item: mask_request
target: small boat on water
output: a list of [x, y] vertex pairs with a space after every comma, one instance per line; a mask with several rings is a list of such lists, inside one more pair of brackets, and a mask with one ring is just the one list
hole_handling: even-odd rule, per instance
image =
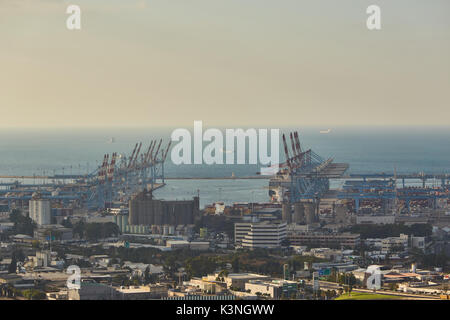
[[328, 130], [322, 130], [321, 129], [320, 134], [327, 134], [331, 132], [331, 129], [326, 129]]

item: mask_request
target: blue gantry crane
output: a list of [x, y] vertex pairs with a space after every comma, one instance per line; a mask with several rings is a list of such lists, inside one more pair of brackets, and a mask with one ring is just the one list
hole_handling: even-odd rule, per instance
[[162, 138], [159, 142], [152, 140], [146, 152], [141, 153], [142, 143], [137, 143], [130, 156], [116, 153], [105, 154], [101, 165], [93, 171], [84, 175], [63, 175], [44, 177], [48, 180], [53, 180], [53, 183], [31, 184], [25, 184], [18, 181], [6, 183], [0, 183], [0, 201], [7, 201], [10, 208], [13, 203], [19, 201], [29, 201], [34, 193], [39, 192], [41, 198], [59, 201], [65, 204], [75, 201], [81, 206], [92, 210], [105, 208], [110, 203], [117, 201], [127, 201], [131, 195], [144, 189], [155, 190], [165, 185], [164, 174], [164, 163], [167, 157], [171, 142], [168, 143], [165, 149], [161, 148], [162, 144]]
[[335, 178], [340, 178], [348, 168], [348, 164], [344, 163], [334, 163], [332, 158], [326, 159], [322, 158], [311, 149], [303, 150], [300, 143], [298, 132], [290, 132], [291, 151], [289, 151], [285, 133], [282, 137], [286, 162], [280, 165], [280, 170], [275, 177], [270, 180], [269, 187], [272, 191], [276, 189], [283, 189], [280, 193], [282, 198], [278, 201], [294, 203], [304, 200], [318, 201], [329, 189], [330, 185], [330, 179]]

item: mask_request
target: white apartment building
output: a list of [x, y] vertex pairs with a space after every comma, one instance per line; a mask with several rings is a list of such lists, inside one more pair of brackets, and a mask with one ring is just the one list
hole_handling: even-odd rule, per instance
[[277, 223], [264, 221], [266, 222], [246, 223], [235, 223], [235, 245], [250, 248], [276, 248], [281, 246], [282, 241], [287, 238], [287, 223]]
[[30, 217], [36, 224], [41, 225], [47, 225], [51, 224], [51, 207], [50, 200], [46, 199], [33, 199], [29, 201], [29, 215]]

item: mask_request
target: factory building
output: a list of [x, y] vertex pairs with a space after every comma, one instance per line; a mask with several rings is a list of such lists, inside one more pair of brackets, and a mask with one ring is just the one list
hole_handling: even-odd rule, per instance
[[42, 199], [37, 196], [36, 196], [29, 201], [29, 215], [32, 220], [37, 224], [40, 225], [47, 225], [51, 224], [51, 205], [50, 200], [46, 199]]
[[235, 223], [235, 245], [249, 248], [276, 248], [281, 246], [282, 241], [286, 239], [287, 229], [287, 225], [285, 222], [281, 223], [272, 223], [265, 221], [266, 222], [246, 223]]
[[199, 198], [195, 196], [193, 200], [184, 200], [180, 201], [174, 200], [169, 201], [154, 199], [151, 192], [144, 190], [144, 191], [135, 195], [129, 202], [129, 224], [132, 225], [183, 225], [194, 224], [194, 219], [199, 213]]

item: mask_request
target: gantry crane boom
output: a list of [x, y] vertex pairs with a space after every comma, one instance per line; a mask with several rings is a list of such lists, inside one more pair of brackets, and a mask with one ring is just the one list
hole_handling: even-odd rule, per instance
[[134, 157], [134, 155], [138, 146], [138, 143], [136, 143], [136, 144], [131, 155], [129, 159], [129, 162], [127, 167], [130, 168]]

